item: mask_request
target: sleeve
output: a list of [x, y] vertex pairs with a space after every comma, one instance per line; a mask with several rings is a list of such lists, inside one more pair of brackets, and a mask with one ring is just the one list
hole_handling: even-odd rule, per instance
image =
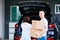
[[48, 20], [44, 21], [44, 28], [48, 27], [48, 21], [46, 21]]

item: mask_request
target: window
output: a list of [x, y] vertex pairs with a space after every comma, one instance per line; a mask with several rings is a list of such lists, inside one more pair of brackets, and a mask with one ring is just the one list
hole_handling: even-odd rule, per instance
[[55, 4], [55, 14], [60, 14], [60, 4]]
[[10, 6], [10, 22], [18, 22], [21, 17], [21, 14], [19, 10], [19, 6]]

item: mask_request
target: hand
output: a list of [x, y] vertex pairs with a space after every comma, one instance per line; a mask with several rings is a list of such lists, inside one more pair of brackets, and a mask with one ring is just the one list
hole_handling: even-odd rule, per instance
[[38, 34], [35, 35], [39, 38], [42, 38], [42, 35]]

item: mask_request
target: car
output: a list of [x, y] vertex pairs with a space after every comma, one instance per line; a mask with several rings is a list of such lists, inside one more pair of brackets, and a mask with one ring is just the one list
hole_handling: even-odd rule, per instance
[[[40, 20], [39, 15], [39, 10], [43, 9], [45, 12], [45, 16], [48, 21], [48, 29], [47, 36], [47, 40], [57, 40], [58, 35], [57, 26], [55, 22], [54, 16], [55, 15], [51, 14], [51, 10], [50, 6], [48, 2], [36, 1], [25, 1], [23, 2], [18, 2], [17, 4], [19, 7], [19, 11], [21, 12], [22, 16], [19, 21], [15, 26], [15, 31], [14, 40], [19, 40], [21, 38], [22, 32], [22, 28], [20, 26], [24, 17], [25, 16], [29, 16], [31, 20], [29, 21], [36, 20]], [[31, 37], [31, 40], [36, 40], [38, 38]], [[31, 23], [31, 22], [30, 21], [30, 23]], [[17, 27], [17, 25], [18, 25], [18, 26]]]

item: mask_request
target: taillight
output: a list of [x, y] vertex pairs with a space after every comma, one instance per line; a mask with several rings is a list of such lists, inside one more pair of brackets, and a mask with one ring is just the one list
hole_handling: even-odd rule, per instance
[[50, 24], [49, 27], [50, 28], [55, 28], [55, 25], [54, 24]]
[[54, 38], [47, 38], [47, 40], [54, 40]]
[[15, 29], [19, 28], [18, 27], [18, 24], [15, 24]]
[[20, 40], [20, 36], [15, 36], [15, 39], [13, 40]]

